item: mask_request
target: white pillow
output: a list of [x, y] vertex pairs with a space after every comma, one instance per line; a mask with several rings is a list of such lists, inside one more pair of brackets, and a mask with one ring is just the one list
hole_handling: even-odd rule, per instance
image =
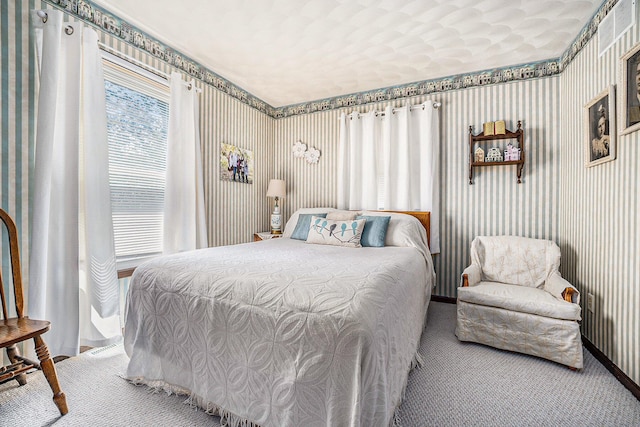
[[283, 233], [283, 237], [289, 238], [295, 229], [298, 221], [299, 214], [304, 213], [312, 214], [313, 213], [326, 213], [337, 210], [335, 208], [325, 207], [319, 207], [317, 208], [302, 208], [295, 211], [291, 216], [287, 222], [284, 229]]
[[361, 247], [360, 242], [366, 219], [340, 221], [332, 220], [325, 218], [312, 216], [308, 237], [306, 243], [351, 247], [357, 248]]
[[370, 215], [373, 216], [391, 216], [385, 239], [385, 246], [401, 246], [416, 247], [425, 253], [429, 253], [426, 231], [418, 219], [412, 216], [407, 214], [378, 211], [364, 211], [360, 214], [364, 216]]
[[334, 210], [336, 211], [329, 212], [326, 217], [327, 219], [344, 221], [356, 219], [359, 213], [358, 211], [338, 210]]

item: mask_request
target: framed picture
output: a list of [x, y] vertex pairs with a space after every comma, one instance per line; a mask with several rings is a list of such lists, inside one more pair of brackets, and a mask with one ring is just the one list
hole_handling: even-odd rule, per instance
[[616, 155], [615, 112], [615, 88], [612, 84], [587, 104], [585, 106], [585, 134], [587, 139], [586, 144], [586, 166], [591, 167], [609, 161], [614, 160]]
[[252, 184], [254, 175], [254, 157], [252, 151], [240, 148], [230, 144], [221, 143], [220, 168], [220, 180], [227, 181]]
[[639, 43], [622, 57], [620, 66], [622, 78], [622, 113], [620, 123], [621, 135], [629, 133], [640, 129], [640, 43]]

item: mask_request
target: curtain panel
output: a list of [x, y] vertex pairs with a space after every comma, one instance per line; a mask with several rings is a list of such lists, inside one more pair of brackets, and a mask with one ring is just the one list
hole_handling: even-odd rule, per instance
[[34, 13], [33, 18], [39, 67], [38, 115], [36, 130], [33, 213], [29, 270], [28, 312], [30, 317], [49, 320], [52, 326], [46, 337], [52, 355], [78, 355], [80, 345], [103, 346], [121, 339], [119, 313], [119, 290], [115, 260], [108, 167], [108, 157], [104, 81], [96, 31], [77, 23], [64, 23], [62, 12], [48, 9], [46, 23]]
[[163, 253], [168, 254], [208, 247], [204, 201], [204, 191], [199, 128], [199, 113], [198, 100], [194, 79], [187, 85], [182, 79], [180, 73], [174, 71], [171, 75], [171, 88], [169, 114], [167, 153], [167, 164], [164, 212]]
[[338, 209], [375, 209], [431, 211], [431, 253], [440, 252], [439, 232], [440, 166], [440, 138], [438, 109], [434, 107], [433, 101], [427, 101], [418, 106], [395, 108], [388, 106], [384, 112], [371, 111], [363, 114], [355, 112], [348, 115], [343, 113], [340, 117], [340, 137], [338, 163]]

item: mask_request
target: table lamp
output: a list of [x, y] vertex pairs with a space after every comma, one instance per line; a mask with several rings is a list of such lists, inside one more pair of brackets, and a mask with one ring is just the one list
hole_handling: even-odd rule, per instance
[[286, 191], [286, 185], [284, 180], [276, 179], [271, 179], [269, 183], [267, 193], [267, 197], [275, 197], [275, 203], [273, 212], [271, 215], [271, 234], [281, 234], [281, 229], [282, 221], [281, 217], [280, 210], [278, 203], [279, 198], [284, 198]]

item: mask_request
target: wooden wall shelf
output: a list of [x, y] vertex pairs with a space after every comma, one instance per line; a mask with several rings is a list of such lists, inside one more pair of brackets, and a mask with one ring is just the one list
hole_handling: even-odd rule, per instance
[[[484, 135], [484, 132], [477, 135], [473, 135], [473, 127], [469, 125], [469, 185], [473, 184], [473, 169], [476, 167], [501, 166], [517, 165], [517, 183], [521, 183], [522, 172], [525, 162], [525, 156], [524, 133], [522, 126], [521, 121], [517, 121], [517, 130], [513, 132], [507, 129], [505, 134], [495, 135]], [[516, 139], [520, 150], [520, 159], [516, 161], [503, 161], [479, 162], [475, 161], [474, 148], [477, 143], [482, 142], [498, 140], [505, 140], [508, 139]]]

